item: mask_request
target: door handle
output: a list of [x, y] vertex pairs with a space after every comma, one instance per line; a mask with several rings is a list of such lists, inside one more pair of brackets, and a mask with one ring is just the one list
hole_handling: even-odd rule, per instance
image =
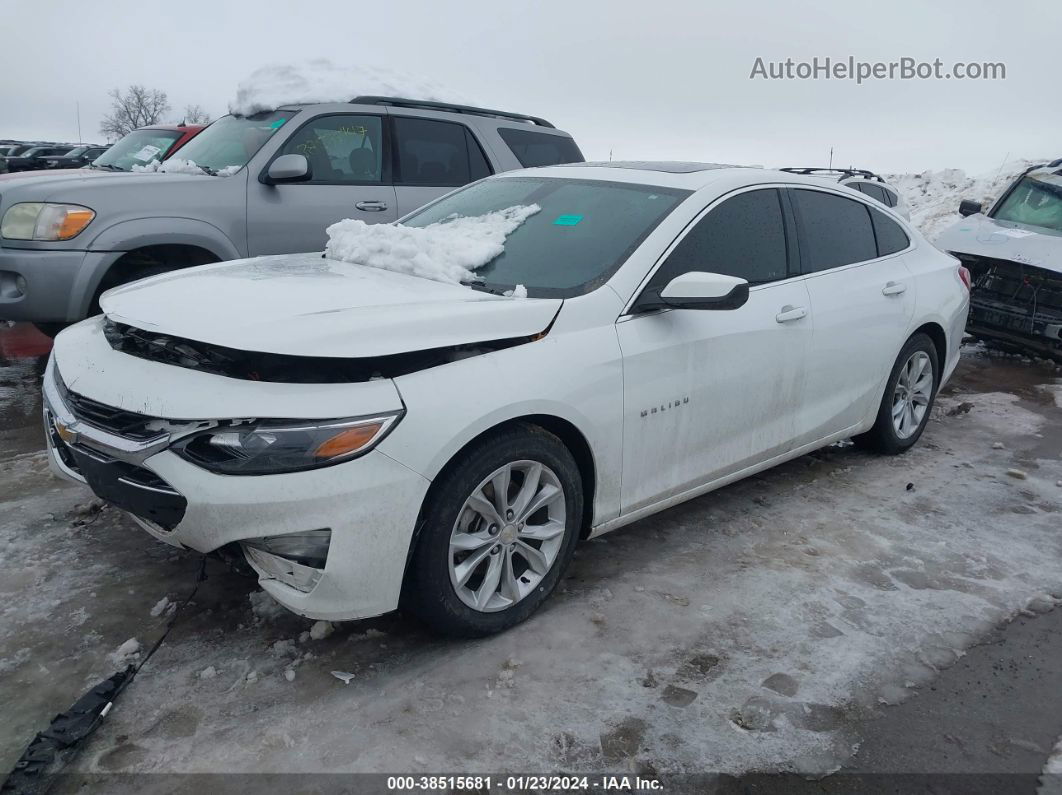
[[775, 317], [777, 323], [784, 323], [794, 321], [806, 317], [808, 311], [803, 307], [794, 307], [790, 305], [785, 305], [782, 309]]
[[355, 203], [355, 207], [359, 210], [370, 212], [376, 212], [388, 210], [388, 206], [386, 203], [379, 201], [359, 201]]
[[882, 294], [887, 296], [903, 294], [907, 288], [905, 284], [901, 282], [891, 281], [886, 284], [882, 290]]

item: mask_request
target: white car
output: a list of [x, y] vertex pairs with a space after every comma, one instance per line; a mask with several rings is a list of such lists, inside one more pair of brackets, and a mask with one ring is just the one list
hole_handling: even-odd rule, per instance
[[51, 466], [126, 511], [148, 532], [172, 545], [245, 557], [267, 592], [296, 614], [330, 620], [375, 616], [405, 605], [439, 632], [470, 636], [496, 632], [527, 618], [554, 589], [581, 538], [599, 535], [848, 436], [887, 454], [911, 448], [925, 428], [936, 391], [956, 366], [969, 300], [966, 269], [876, 202], [817, 180], [779, 171], [682, 163], [614, 163], [550, 167], [498, 175], [458, 190], [402, 219], [415, 228], [514, 207], [535, 208], [469, 285], [451, 284], [310, 254], [275, 256], [201, 266], [116, 288], [102, 298], [104, 312], [60, 333], [44, 381]]
[[861, 169], [827, 168], [782, 168], [783, 171], [817, 178], [829, 183], [840, 184], [869, 196], [905, 219], [910, 221], [910, 207], [899, 189], [880, 176], [868, 170]]

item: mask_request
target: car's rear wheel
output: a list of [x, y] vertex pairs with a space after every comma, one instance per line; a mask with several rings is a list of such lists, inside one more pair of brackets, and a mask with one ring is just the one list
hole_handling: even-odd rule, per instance
[[406, 605], [434, 630], [449, 635], [476, 637], [502, 631], [526, 619], [548, 598], [569, 563], [577, 540], [582, 516], [582, 486], [579, 470], [570, 452], [556, 436], [535, 426], [517, 426], [492, 436], [471, 448], [436, 482], [423, 513], [421, 527], [406, 585]]
[[928, 422], [940, 378], [937, 350], [932, 340], [924, 334], [916, 334], [906, 344], [899, 354], [889, 377], [874, 425], [867, 433], [853, 438], [860, 446], [886, 454], [899, 454], [911, 448], [918, 440]]

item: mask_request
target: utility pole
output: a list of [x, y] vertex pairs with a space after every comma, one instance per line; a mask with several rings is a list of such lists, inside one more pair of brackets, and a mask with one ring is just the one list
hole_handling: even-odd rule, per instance
[[76, 101], [76, 110], [77, 126], [78, 136], [77, 140], [79, 144], [82, 142], [82, 136], [81, 131], [80, 120], [79, 101]]
[[832, 171], [833, 148], [831, 145], [829, 152], [829, 162], [828, 166]]

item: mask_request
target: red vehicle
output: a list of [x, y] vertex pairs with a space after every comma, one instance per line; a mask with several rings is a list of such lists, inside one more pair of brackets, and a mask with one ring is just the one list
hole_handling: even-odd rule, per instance
[[[196, 135], [204, 129], [206, 125], [183, 125], [153, 125], [137, 129], [122, 138], [85, 168], [95, 171], [131, 171], [135, 165], [143, 166], [154, 161], [168, 159]], [[82, 171], [82, 169], [45, 169], [37, 171], [0, 174], [0, 181], [37, 176], [68, 175]]]

